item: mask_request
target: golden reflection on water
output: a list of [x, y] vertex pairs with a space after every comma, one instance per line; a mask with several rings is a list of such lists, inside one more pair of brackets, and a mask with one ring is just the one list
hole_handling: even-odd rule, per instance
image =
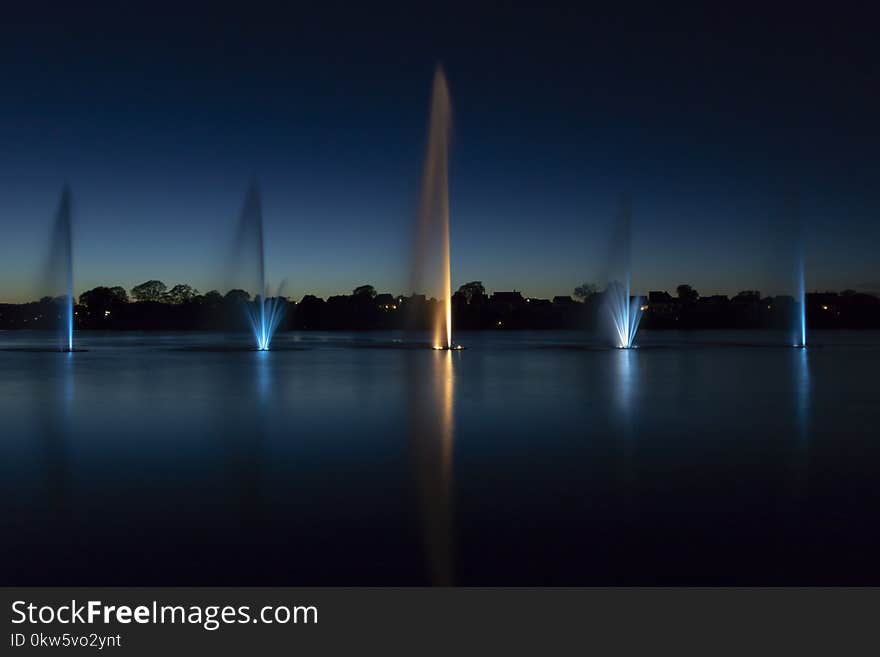
[[453, 584], [453, 548], [454, 544], [453, 501], [454, 423], [454, 353], [450, 351], [432, 351], [427, 371], [417, 366], [411, 390], [413, 427], [412, 437], [419, 493], [424, 546], [432, 585], [447, 586]]

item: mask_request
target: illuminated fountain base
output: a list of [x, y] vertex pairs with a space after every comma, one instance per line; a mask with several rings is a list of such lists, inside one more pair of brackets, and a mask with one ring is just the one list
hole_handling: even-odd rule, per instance
[[286, 302], [279, 296], [272, 298], [263, 298], [247, 306], [247, 311], [255, 341], [256, 351], [268, 351], [273, 337], [284, 319], [286, 312]]
[[432, 345], [432, 349], [436, 351], [455, 351], [464, 350], [465, 348], [464, 346], [460, 345], [443, 346], [439, 345]]

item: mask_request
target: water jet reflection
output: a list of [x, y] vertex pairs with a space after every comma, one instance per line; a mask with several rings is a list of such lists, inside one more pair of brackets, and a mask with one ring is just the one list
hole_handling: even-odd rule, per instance
[[[270, 351], [258, 351], [240, 353], [250, 370], [250, 378], [242, 380], [241, 397], [246, 402], [241, 409], [230, 409], [216, 414], [214, 432], [218, 437], [219, 452], [222, 456], [221, 470], [222, 476], [217, 485], [231, 516], [235, 517], [240, 528], [245, 529], [235, 539], [246, 542], [258, 535], [266, 520], [266, 451], [269, 440], [269, 430], [275, 419], [277, 396], [273, 357]], [[230, 363], [228, 377], [238, 377], [240, 369]]]
[[431, 352], [427, 360], [414, 354], [409, 360], [410, 390], [411, 441], [417, 485], [426, 558], [432, 584], [443, 586], [452, 585], [454, 568], [453, 549], [453, 501], [452, 497], [454, 452], [454, 353], [447, 350]]
[[67, 518], [71, 510], [72, 479], [70, 449], [71, 439], [69, 433], [73, 420], [72, 416], [74, 384], [74, 361], [72, 353], [68, 352], [64, 357], [55, 363], [56, 376], [51, 379], [48, 400], [48, 408], [41, 404], [38, 409], [41, 426], [42, 445], [45, 455], [46, 489], [47, 509], [60, 520]]
[[795, 456], [794, 471], [798, 489], [801, 495], [805, 492], [809, 469], [810, 451], [810, 402], [811, 388], [809, 362], [809, 353], [807, 349], [799, 349], [794, 352], [795, 419], [796, 427], [795, 433], [797, 444], [794, 452]]
[[811, 430], [811, 390], [808, 349], [802, 348], [791, 351], [791, 381], [789, 408], [789, 416], [786, 420], [787, 436], [783, 460], [780, 464], [780, 483], [776, 508], [777, 519], [775, 535], [775, 543], [780, 573], [786, 573], [798, 563], [798, 555], [792, 553], [791, 546], [809, 540], [811, 520], [804, 514], [804, 509], [809, 508], [810, 502], [809, 486], [811, 450], [810, 442]]
[[638, 369], [638, 355], [632, 349], [622, 349], [611, 352], [615, 362], [614, 404], [616, 411], [615, 426], [616, 424], [621, 457], [621, 483], [629, 505], [632, 488], [636, 480], [634, 464], [635, 438], [634, 415], [635, 417], [634, 400], [636, 392]]

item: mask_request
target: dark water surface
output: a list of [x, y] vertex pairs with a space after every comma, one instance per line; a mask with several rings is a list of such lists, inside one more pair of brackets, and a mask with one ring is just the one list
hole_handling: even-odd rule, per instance
[[787, 349], [778, 335], [744, 332], [644, 333], [637, 351], [592, 348], [574, 333], [486, 333], [457, 336], [469, 349], [455, 354], [404, 348], [404, 336], [388, 334], [285, 334], [276, 339], [277, 352], [235, 351], [236, 342], [208, 334], [79, 334], [81, 353], [61, 354], [34, 350], [55, 341], [34, 333], [0, 332], [1, 584], [541, 584], [880, 584], [878, 517], [880, 510], [880, 333], [816, 333], [808, 350]]

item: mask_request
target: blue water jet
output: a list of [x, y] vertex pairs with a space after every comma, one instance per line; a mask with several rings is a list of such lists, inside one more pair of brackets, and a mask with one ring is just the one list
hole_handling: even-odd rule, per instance
[[259, 188], [254, 181], [248, 190], [242, 211], [239, 229], [239, 244], [248, 254], [255, 254], [256, 258], [253, 264], [256, 269], [250, 273], [255, 275], [251, 283], [255, 284], [257, 289], [252, 301], [245, 302], [245, 309], [255, 342], [256, 349], [260, 351], [268, 351], [273, 337], [285, 316], [287, 308], [287, 300], [281, 296], [281, 286], [274, 297], [269, 297], [265, 271], [265, 248], [261, 197]]
[[630, 297], [630, 285], [628, 279], [624, 282], [614, 281], [610, 283], [606, 292], [606, 308], [610, 314], [615, 333], [614, 337], [617, 348], [630, 349], [635, 348], [634, 342], [639, 326], [642, 314], [640, 297]]
[[796, 196], [788, 200], [788, 217], [793, 235], [794, 243], [793, 277], [794, 299], [792, 324], [793, 346], [799, 348], [805, 348], [807, 344], [806, 333], [806, 306], [804, 229], [799, 208], [799, 201]]
[[621, 197], [615, 230], [615, 235], [610, 251], [609, 282], [604, 294], [604, 307], [611, 326], [611, 341], [617, 347], [623, 349], [633, 349], [642, 314], [641, 297], [631, 297], [631, 208], [628, 196]]
[[797, 257], [795, 280], [796, 293], [795, 304], [795, 347], [805, 348], [807, 344], [806, 337], [806, 300], [805, 285], [804, 258], [802, 248]]
[[49, 266], [50, 285], [56, 294], [61, 293], [55, 300], [61, 307], [59, 331], [59, 349], [64, 352], [74, 352], [73, 334], [74, 330], [74, 307], [71, 194], [66, 184], [62, 190], [51, 236]]
[[286, 301], [278, 296], [270, 298], [260, 295], [256, 300], [247, 306], [248, 316], [258, 351], [268, 351], [273, 337], [286, 313]]

